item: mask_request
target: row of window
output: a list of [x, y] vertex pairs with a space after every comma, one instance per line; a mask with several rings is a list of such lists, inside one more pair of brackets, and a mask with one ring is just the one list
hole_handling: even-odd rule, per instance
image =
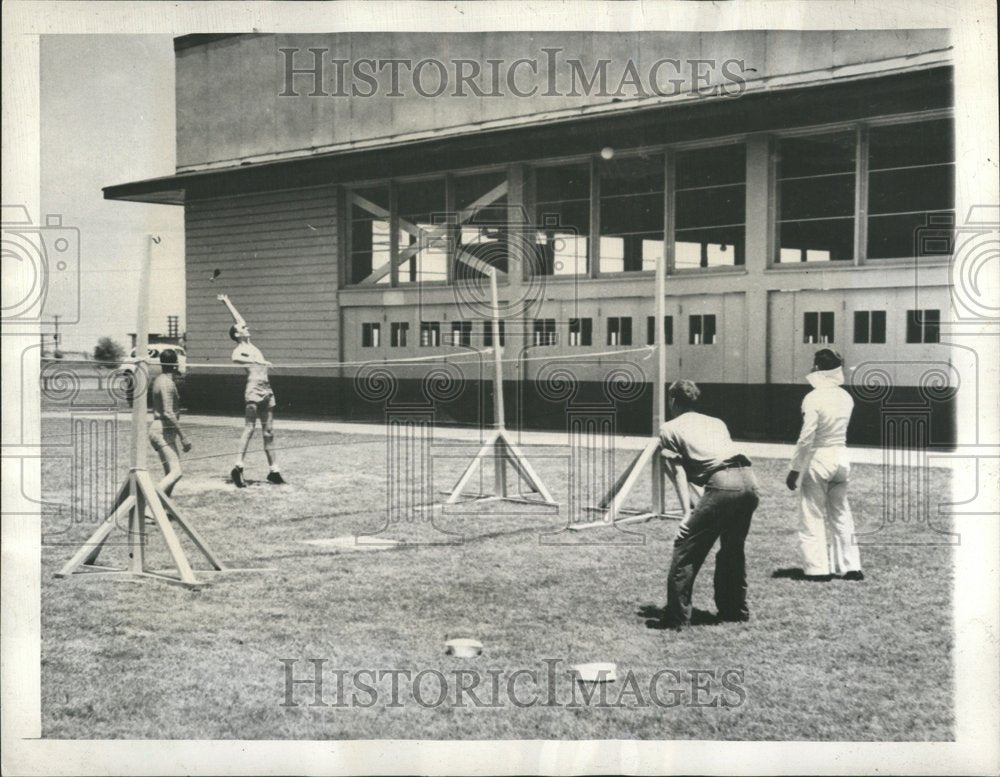
[[[922, 309], [906, 311], [906, 343], [940, 343], [940, 309]], [[858, 344], [886, 344], [887, 319], [885, 310], [854, 311], [853, 343]], [[835, 314], [829, 310], [803, 313], [803, 342], [807, 344], [831, 344], [835, 342]], [[712, 314], [697, 314], [688, 316], [688, 345], [717, 345], [716, 315]], [[633, 344], [632, 317], [609, 317], [606, 321], [606, 344], [610, 346], [628, 346]], [[569, 346], [593, 346], [593, 318], [571, 318], [567, 323], [567, 342]], [[552, 346], [557, 344], [557, 319], [534, 319], [532, 323], [532, 346]], [[473, 324], [469, 321], [452, 321], [448, 345], [459, 347], [472, 347]], [[441, 323], [436, 321], [420, 321], [420, 347], [436, 347], [441, 345]], [[378, 347], [382, 345], [380, 323], [362, 323], [362, 347]], [[390, 322], [390, 347], [407, 347], [409, 322]], [[673, 316], [664, 316], [664, 343], [670, 346], [675, 342]], [[492, 321], [483, 321], [480, 339], [486, 348], [493, 345]], [[655, 317], [647, 316], [646, 345], [655, 344]], [[499, 321], [499, 343], [505, 346], [505, 322]]]
[[[369, 186], [350, 191], [349, 283], [400, 283], [460, 279], [487, 264], [506, 272], [513, 255], [527, 265], [526, 275], [568, 276], [653, 270], [663, 257], [666, 218], [673, 224], [673, 270], [744, 265], [747, 161], [745, 143], [674, 151], [669, 183], [664, 153], [616, 154], [613, 158], [530, 166], [534, 201], [516, 226], [508, 224], [506, 177], [502, 171]], [[950, 117], [879, 126], [855, 125], [848, 129], [774, 138], [772, 175], [775, 231], [772, 263], [849, 262], [950, 253], [954, 210], [954, 128]], [[396, 268], [390, 262], [393, 216], [398, 223]]]
[[[908, 310], [906, 314], [906, 342], [910, 344], [917, 343], [940, 343], [940, 309], [923, 309], [921, 310]], [[884, 310], [854, 311], [854, 320], [853, 343], [858, 344], [885, 344], [887, 340], [887, 316]], [[835, 313], [827, 311], [822, 312], [807, 312], [803, 314], [803, 342], [807, 344], [829, 344], [835, 342]]]
[[[712, 345], [717, 343], [716, 318], [714, 314], [689, 315], [689, 345]], [[632, 317], [611, 317], [606, 320], [606, 344], [613, 346], [628, 346], [633, 344]], [[571, 318], [567, 323], [567, 343], [571, 346], [593, 346], [593, 318]], [[557, 344], [557, 320], [552, 318], [533, 320], [531, 343], [535, 346], [553, 346]], [[452, 321], [447, 345], [459, 347], [472, 347], [473, 327], [471, 321]], [[435, 347], [441, 345], [441, 323], [436, 321], [420, 321], [420, 347]], [[377, 322], [362, 324], [362, 347], [381, 347], [382, 324]], [[409, 322], [390, 322], [390, 347], [406, 347], [409, 328]], [[483, 321], [481, 331], [481, 342], [488, 348], [493, 344], [492, 321]], [[673, 316], [664, 316], [664, 336], [666, 344], [672, 345], [674, 341]], [[647, 321], [646, 344], [654, 344], [654, 316], [648, 316]], [[499, 344], [505, 345], [505, 321], [499, 321]]]

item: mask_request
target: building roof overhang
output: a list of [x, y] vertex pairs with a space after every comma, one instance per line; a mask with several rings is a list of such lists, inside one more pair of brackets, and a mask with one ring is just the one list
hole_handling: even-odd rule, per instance
[[375, 142], [248, 160], [180, 172], [174, 175], [108, 186], [103, 189], [105, 199], [179, 205], [191, 199], [350, 182], [578, 154], [597, 153], [603, 147], [629, 148], [861, 119], [872, 116], [947, 108], [953, 106], [952, 69], [947, 49], [897, 61], [839, 68], [800, 76], [780, 76], [747, 83], [746, 91], [737, 96], [691, 94], [595, 106], [577, 110], [538, 114], [504, 125], [484, 124], [452, 131], [382, 138]]

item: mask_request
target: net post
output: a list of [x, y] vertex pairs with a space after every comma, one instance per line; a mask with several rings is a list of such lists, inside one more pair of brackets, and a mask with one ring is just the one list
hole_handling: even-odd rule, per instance
[[147, 411], [147, 394], [149, 382], [148, 347], [149, 292], [152, 257], [154, 245], [160, 243], [160, 237], [150, 234], [147, 238], [147, 249], [143, 257], [140, 269], [137, 318], [136, 347], [136, 360], [134, 373], [135, 387], [133, 394], [132, 421], [132, 466], [136, 469], [145, 469], [147, 465], [146, 419]]
[[491, 301], [491, 323], [494, 363], [494, 419], [495, 427], [501, 430], [505, 428], [505, 419], [503, 385], [502, 356], [500, 341], [499, 312], [498, 287], [495, 268], [489, 272], [490, 281]]

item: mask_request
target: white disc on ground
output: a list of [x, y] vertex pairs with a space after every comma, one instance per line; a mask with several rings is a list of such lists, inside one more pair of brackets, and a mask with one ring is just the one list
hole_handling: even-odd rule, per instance
[[573, 665], [570, 668], [570, 673], [574, 675], [577, 679], [583, 682], [615, 682], [617, 679], [616, 666], [614, 662], [595, 662]]

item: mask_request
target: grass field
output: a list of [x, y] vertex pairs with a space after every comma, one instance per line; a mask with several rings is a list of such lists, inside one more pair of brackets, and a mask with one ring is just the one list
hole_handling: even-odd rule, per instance
[[[663, 602], [675, 522], [659, 521], [633, 527], [640, 544], [608, 544], [624, 535], [605, 529], [577, 538], [557, 533], [568, 517], [532, 507], [496, 507], [391, 526], [382, 536], [424, 542], [376, 552], [329, 547], [306, 542], [377, 530], [384, 522], [386, 455], [385, 437], [280, 430], [285, 488], [261, 483], [266, 472], [257, 436], [246, 474], [257, 482], [241, 492], [225, 481], [238, 431], [209, 425], [187, 427], [196, 448], [185, 458], [186, 474], [174, 495], [219, 555], [233, 566], [267, 568], [272, 572], [224, 574], [198, 592], [153, 582], [126, 582], [80, 576], [63, 581], [52, 577], [95, 526], [68, 518], [73, 498], [69, 460], [52, 453], [42, 464], [45, 495], [42, 594], [42, 736], [56, 738], [338, 739], [345, 738], [460, 739], [550, 739], [945, 740], [953, 738], [952, 555], [948, 546], [892, 543], [862, 548], [867, 581], [819, 584], [771, 578], [775, 569], [797, 565], [794, 498], [783, 488], [785, 461], [754, 460], [763, 495], [747, 542], [752, 618], [750, 623], [700, 626], [678, 633], [647, 627], [647, 615]], [[400, 706], [387, 706], [385, 693], [374, 706], [311, 707], [312, 688], [294, 689], [295, 707], [285, 706], [285, 659], [293, 659], [296, 679], [311, 677], [310, 658], [327, 658], [324, 699], [336, 702], [336, 670], [437, 670], [450, 679], [457, 668], [508, 678], [519, 668], [540, 672], [556, 665], [562, 695], [573, 691], [565, 669], [580, 661], [616, 661], [619, 674], [634, 673], [644, 704], [623, 695], [620, 706], [589, 704], [517, 707], [505, 696], [498, 706], [457, 705], [451, 701], [432, 707], [402, 695]], [[877, 524], [882, 513], [880, 469], [857, 465], [852, 481], [852, 502], [861, 529]], [[688, 682], [695, 670], [742, 672], [740, 704], [711, 706]], [[567, 449], [529, 449], [538, 470], [560, 501], [566, 500]], [[434, 461], [437, 486], [449, 486], [462, 467], [462, 448], [447, 444], [451, 457]], [[482, 657], [466, 659], [445, 655], [445, 637], [474, 637], [485, 645]], [[711, 556], [695, 585], [695, 607], [713, 612]], [[69, 419], [45, 418], [43, 440], [52, 447], [70, 442]], [[648, 704], [650, 677], [671, 669], [659, 697], [681, 699], [674, 705]], [[946, 493], [949, 473], [931, 470], [930, 493]], [[149, 552], [154, 563], [167, 557], [154, 540]], [[101, 557], [121, 561], [124, 550], [115, 545]], [[461, 544], [439, 544], [455, 537], [442, 531], [462, 532]], [[530, 683], [521, 684], [520, 699], [532, 698]], [[127, 451], [127, 425], [120, 434], [120, 451]], [[429, 674], [429, 700], [439, 695]]]

